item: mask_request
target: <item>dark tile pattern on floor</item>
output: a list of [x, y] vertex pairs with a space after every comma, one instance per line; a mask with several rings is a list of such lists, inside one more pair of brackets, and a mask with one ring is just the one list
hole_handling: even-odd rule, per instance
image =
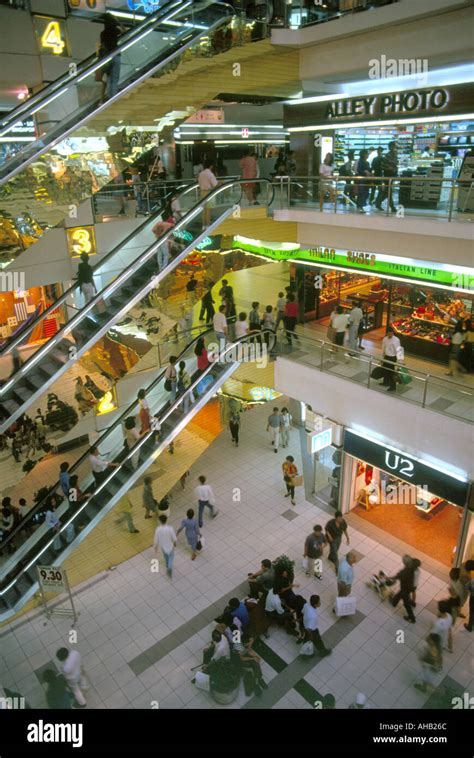
[[443, 411], [453, 405], [453, 401], [449, 400], [445, 398], [439, 398], [434, 401], [428, 404], [427, 407], [433, 410], [438, 411]]
[[215, 618], [221, 614], [224, 609], [229, 598], [234, 596], [242, 597], [248, 594], [248, 587], [247, 583], [241, 583], [235, 588], [226, 593], [223, 597], [198, 614], [190, 621], [183, 624], [174, 631], [164, 637], [149, 648], [128, 662], [128, 665], [137, 676], [141, 674], [159, 661], [181, 644], [185, 642], [208, 625], [213, 622]]
[[[252, 697], [241, 709], [271, 709], [290, 690], [323, 659], [316, 655], [310, 658], [304, 658], [299, 656], [274, 678], [269, 689], [265, 691], [261, 697]], [[340, 618], [321, 636], [326, 647], [332, 649], [349, 634], [365, 619], [365, 615], [358, 611], [353, 616]]]
[[465, 690], [465, 688], [449, 676], [446, 676], [424, 704], [422, 709], [446, 709], [451, 710], [453, 706], [452, 701], [454, 697], [462, 697]]
[[298, 517], [298, 513], [297, 513], [293, 510], [287, 510], [281, 514], [282, 516], [283, 517], [289, 521], [291, 521]]

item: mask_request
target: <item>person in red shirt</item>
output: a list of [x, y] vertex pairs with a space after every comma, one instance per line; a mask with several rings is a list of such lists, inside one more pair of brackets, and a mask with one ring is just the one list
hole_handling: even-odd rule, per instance
[[200, 374], [204, 372], [210, 364], [207, 350], [205, 344], [205, 340], [201, 337], [197, 341], [194, 353], [197, 357], [197, 372], [193, 376], [193, 380]]
[[295, 331], [295, 327], [298, 319], [298, 305], [295, 300], [295, 296], [293, 293], [289, 293], [287, 302], [285, 306], [285, 322], [286, 336], [288, 344], [292, 346], [292, 337], [299, 341], [299, 339]]

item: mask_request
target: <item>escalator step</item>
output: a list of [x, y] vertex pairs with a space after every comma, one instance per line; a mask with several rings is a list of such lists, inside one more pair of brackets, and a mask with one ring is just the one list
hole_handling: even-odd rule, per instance
[[49, 361], [45, 361], [47, 362], [41, 363], [38, 367], [40, 372], [44, 374], [49, 380], [54, 375], [58, 369], [58, 365]]
[[28, 388], [22, 383], [14, 387], [13, 395], [16, 400], [17, 398], [20, 405], [26, 402], [30, 399], [32, 393], [30, 389]]
[[26, 386], [30, 388], [30, 390], [35, 390], [41, 388], [44, 383], [44, 377], [37, 373], [29, 374], [25, 377], [24, 382]]
[[6, 416], [13, 414], [19, 408], [19, 403], [13, 398], [3, 401], [1, 408], [4, 412]]

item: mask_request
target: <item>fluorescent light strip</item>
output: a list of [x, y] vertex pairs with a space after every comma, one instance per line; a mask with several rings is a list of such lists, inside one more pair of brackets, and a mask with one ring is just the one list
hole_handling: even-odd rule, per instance
[[372, 437], [364, 431], [363, 433], [349, 427], [347, 430], [359, 437], [376, 444], [381, 444], [388, 449], [396, 453], [406, 454], [418, 462], [419, 462], [434, 470], [447, 475], [463, 483], [468, 481], [467, 477], [462, 475], [456, 474], [449, 470], [433, 464], [424, 459], [411, 454], [387, 444], [383, 441]]
[[457, 121], [474, 120], [474, 112], [462, 115], [454, 116], [430, 117], [386, 120], [380, 121], [367, 121], [355, 123], [339, 123], [335, 124], [332, 122], [301, 127], [292, 127], [288, 128], [288, 132], [293, 133], [297, 132], [316, 131], [320, 130], [325, 131], [341, 129], [368, 127], [379, 128], [377, 127], [403, 124], [417, 124], [419, 123], [428, 124], [436, 122], [443, 122], [447, 123]]
[[263, 142], [269, 142], [272, 144], [286, 144], [289, 140], [274, 140], [269, 138], [255, 139], [251, 139], [243, 138], [240, 140], [214, 140], [215, 144], [241, 144], [245, 143], [252, 144], [259, 144]]
[[108, 13], [119, 18], [124, 18], [130, 20], [145, 20], [148, 16], [144, 15], [120, 11], [112, 10], [108, 10]]
[[357, 269], [349, 267], [344, 267], [340, 266], [313, 262], [302, 259], [286, 259], [290, 262], [322, 268], [337, 270], [345, 272], [350, 271], [357, 271], [364, 275], [397, 281], [405, 283], [417, 284], [425, 287], [434, 288], [468, 294], [472, 294], [472, 290], [468, 288], [467, 289], [429, 282], [421, 280], [405, 277], [399, 277], [387, 274], [384, 272], [371, 272], [364, 269]]
[[191, 124], [187, 124], [185, 123], [180, 125], [179, 129], [204, 129], [210, 125], [213, 129], [240, 128], [249, 128], [268, 129], [284, 129], [285, 127], [281, 125], [275, 125], [269, 126], [257, 124]]
[[316, 96], [305, 98], [304, 97], [291, 99], [282, 102], [285, 105], [295, 105], [315, 103], [320, 102], [333, 101], [343, 99], [350, 97], [349, 93], [344, 93], [340, 94], [335, 94]]
[[25, 142], [32, 142], [36, 141], [36, 137], [18, 137], [12, 136], [10, 137], [0, 137], [0, 143], [4, 143]]

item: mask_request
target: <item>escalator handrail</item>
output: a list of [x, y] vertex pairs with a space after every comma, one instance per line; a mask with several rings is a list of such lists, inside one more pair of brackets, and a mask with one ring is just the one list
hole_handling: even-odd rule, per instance
[[[98, 448], [103, 442], [126, 418], [132, 414], [137, 405], [136, 398], [113, 422], [110, 426], [105, 429], [101, 435], [92, 446], [87, 449], [82, 455], [71, 467], [67, 472], [72, 475], [78, 468], [88, 457], [93, 449]], [[24, 527], [27, 522], [38, 512], [45, 509], [48, 498], [58, 490], [61, 486], [59, 479], [55, 484], [50, 487], [48, 494], [35, 505], [2, 543], [0, 543], [0, 553]], [[193, 328], [193, 330], [201, 330], [200, 334], [192, 339], [181, 352], [177, 355], [177, 361], [206, 333], [213, 331], [212, 327], [205, 326], [201, 325]], [[163, 378], [166, 372], [167, 368], [166, 366], [155, 378], [145, 391], [148, 395]]]
[[[108, 484], [113, 478], [133, 457], [141, 446], [156, 432], [152, 427], [146, 435], [141, 438], [133, 448], [129, 451], [127, 456], [121, 461], [119, 466], [94, 491], [81, 505], [62, 526], [59, 532], [50, 538], [49, 543], [43, 548], [42, 553], [48, 548], [58, 534], [63, 532], [77, 517], [88, 505], [90, 500], [97, 496]], [[220, 360], [211, 362], [209, 365], [190, 385], [167, 409], [162, 416], [153, 416], [159, 420], [161, 428], [166, 420], [178, 407], [182, 402], [184, 395], [194, 390], [204, 377], [208, 375], [212, 370], [216, 362], [219, 363], [221, 358], [234, 350], [236, 344], [250, 341], [255, 338], [255, 334], [248, 334], [241, 337], [228, 344], [226, 348], [220, 353]], [[0, 597], [10, 590], [20, 576], [26, 572], [35, 562], [37, 558], [27, 561], [27, 565], [15, 567], [19, 569], [16, 575], [11, 579], [11, 572], [5, 580], [9, 582], [6, 587], [0, 587]], [[146, 393], [149, 393], [164, 375], [165, 371], [146, 389]], [[180, 354], [178, 358], [188, 351], [199, 338], [195, 338], [195, 340], [191, 341]], [[49, 495], [45, 499], [61, 487], [59, 481], [50, 491]], [[81, 460], [93, 449], [99, 446], [101, 438], [84, 455]], [[132, 406], [129, 407], [125, 413], [129, 413]], [[112, 425], [115, 426], [119, 419]], [[213, 332], [212, 328], [207, 331]], [[137, 406], [135, 401], [133, 407]], [[80, 463], [76, 462], [75, 467]], [[121, 419], [126, 414], [122, 414]]]
[[[157, 63], [149, 64], [143, 68], [145, 72], [122, 86], [118, 92], [106, 101], [99, 104], [95, 107], [93, 112], [87, 112], [72, 125], [68, 127], [58, 136], [49, 135], [45, 133], [37, 137], [35, 141], [40, 146], [27, 157], [20, 150], [0, 167], [0, 184], [6, 183], [48, 150], [58, 144], [70, 134], [101, 112], [127, 92], [158, 70], [164, 67], [177, 56], [183, 54], [188, 47], [195, 43], [197, 38], [205, 31], [209, 33], [222, 24], [228, 19], [235, 15], [234, 9], [222, 2], [214, 2], [212, 6], [219, 5], [226, 9], [227, 13], [202, 30], [196, 37], [190, 38], [190, 32], [186, 41], [182, 39], [173, 47], [180, 46], [176, 49], [170, 48], [171, 53], [167, 56], [166, 51], [162, 51], [165, 57], [160, 57]], [[86, 78], [90, 72], [100, 68], [124, 50], [117, 47], [117, 49], [89, 66], [90, 71], [81, 74], [81, 78]], [[172, 15], [182, 12], [181, 8], [174, 10]], [[54, 99], [60, 96], [59, 92], [51, 97]], [[75, 77], [70, 77], [72, 82]]]
[[[26, 327], [16, 332], [13, 338], [5, 341], [0, 347], [0, 357], [4, 354], [8, 354], [13, 348], [18, 346], [33, 330], [46, 317], [53, 311], [62, 305], [67, 299], [80, 285], [76, 282], [63, 292], [63, 294], [49, 306], [33, 321], [28, 323]], [[122, 247], [132, 240], [136, 234], [140, 233], [152, 221], [154, 217], [159, 216], [166, 207], [166, 200], [162, 205], [153, 215], [148, 217], [120, 242], [111, 249], [98, 263], [93, 269], [93, 274], [96, 275], [104, 264], [116, 255]], [[195, 183], [183, 190], [181, 196], [199, 186]]]
[[[25, 376], [33, 365], [37, 363], [40, 358], [45, 355], [79, 324], [86, 315], [102, 300], [106, 299], [114, 290], [120, 284], [131, 275], [148, 260], [152, 257], [159, 247], [165, 243], [177, 231], [196, 216], [197, 211], [221, 193], [236, 185], [240, 186], [249, 183], [249, 179], [240, 179], [240, 180], [223, 183], [207, 194], [205, 198], [201, 198], [171, 229], [154, 242], [136, 259], [124, 269], [118, 277], [111, 282], [87, 304], [44, 345], [40, 348], [13, 374], [9, 377], [0, 389], [0, 399], [13, 387], [17, 378]], [[264, 183], [271, 188], [271, 198], [273, 199], [274, 188], [269, 180], [258, 178], [258, 184]], [[180, 197], [194, 189], [194, 186], [183, 191]], [[270, 199], [268, 205], [272, 204]]]
[[192, 0], [164, 0], [164, 4], [152, 14], [148, 15], [141, 23], [120, 36], [117, 48], [106, 56], [99, 59], [97, 53], [92, 54], [78, 63], [75, 75], [66, 73], [49, 83], [6, 115], [4, 119], [0, 121], [0, 136], [4, 136], [19, 121], [32, 116], [38, 109], [37, 105], [66, 84], [66, 89], [88, 74], [95, 72], [96, 64], [100, 63], [100, 68], [123, 51], [123, 46], [136, 38], [140, 39], [144, 31], [152, 28], [158, 23], [162, 23], [164, 18], [171, 8], [177, 7], [173, 14], [192, 5]]

